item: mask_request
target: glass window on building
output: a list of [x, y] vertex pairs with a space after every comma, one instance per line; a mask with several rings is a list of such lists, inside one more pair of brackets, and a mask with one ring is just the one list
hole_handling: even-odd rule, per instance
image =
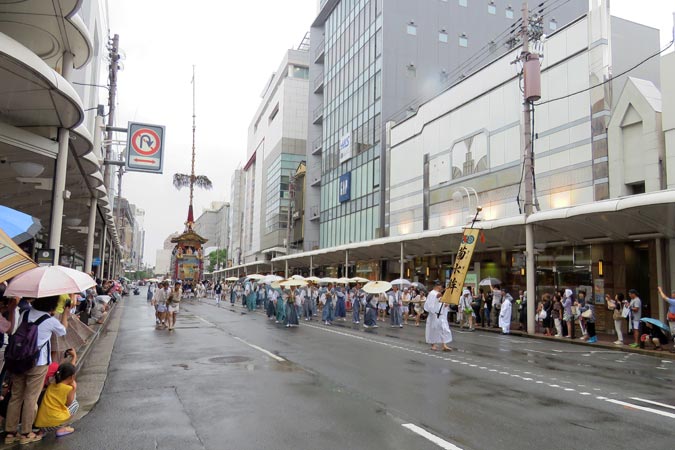
[[290, 76], [293, 78], [309, 79], [309, 68], [300, 66], [291, 65], [290, 68]]
[[448, 35], [446, 31], [445, 30], [441, 30], [438, 35], [438, 38], [439, 42], [446, 43], [448, 42]]
[[508, 19], [513, 19], [514, 17], [514, 11], [512, 6], [510, 5], [506, 8], [505, 13], [505, 17]]
[[466, 34], [464, 33], [462, 33], [459, 37], [458, 43], [460, 47], [464, 47], [464, 48], [468, 47], [468, 38]]
[[416, 34], [417, 36], [417, 27], [414, 23], [410, 22], [412, 23], [408, 23], [406, 29], [407, 34], [415, 36]]
[[466, 7], [467, 7], [468, 0], [458, 0], [458, 2], [459, 6]]
[[496, 14], [496, 6], [493, 0], [488, 3], [488, 13], [494, 15]]
[[553, 31], [557, 30], [558, 26], [557, 22], [555, 18], [552, 18], [549, 22], [549, 28], [552, 32]]

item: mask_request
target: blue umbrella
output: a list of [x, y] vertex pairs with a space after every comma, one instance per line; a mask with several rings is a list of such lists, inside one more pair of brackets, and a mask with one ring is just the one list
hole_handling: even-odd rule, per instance
[[650, 323], [660, 328], [666, 332], [666, 333], [670, 332], [670, 331], [669, 327], [665, 325], [660, 321], [656, 319], [650, 318], [642, 318], [639, 320], [646, 323]]
[[35, 237], [42, 227], [40, 220], [17, 210], [0, 205], [0, 226], [5, 232], [15, 243], [20, 244]]

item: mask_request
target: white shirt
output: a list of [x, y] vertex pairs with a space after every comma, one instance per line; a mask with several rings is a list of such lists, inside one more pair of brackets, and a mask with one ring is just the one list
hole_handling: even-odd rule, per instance
[[[49, 317], [40, 324], [38, 328], [38, 340], [37, 342], [38, 348], [41, 348], [39, 357], [35, 366], [41, 366], [49, 364], [51, 362], [50, 349], [50, 345], [46, 344], [51, 338], [53, 332], [58, 336], [64, 336], [66, 333], [66, 328], [62, 325], [60, 321], [53, 317]], [[28, 322], [34, 322], [44, 315], [49, 313], [32, 309], [28, 311]], [[23, 320], [23, 315], [20, 319]]]

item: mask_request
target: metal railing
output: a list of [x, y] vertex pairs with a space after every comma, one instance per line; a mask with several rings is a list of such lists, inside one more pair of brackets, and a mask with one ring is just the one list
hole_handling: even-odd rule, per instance
[[323, 90], [324, 80], [324, 73], [322, 70], [319, 75], [315, 78], [313, 86], [314, 90], [315, 93], [319, 92]]

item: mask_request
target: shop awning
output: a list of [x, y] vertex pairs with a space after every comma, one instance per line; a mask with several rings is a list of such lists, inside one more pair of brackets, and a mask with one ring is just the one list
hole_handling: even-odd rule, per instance
[[[675, 189], [602, 201], [535, 213], [527, 221], [535, 225], [535, 238], [537, 247], [598, 243], [616, 241], [628, 241], [653, 238], [675, 238]], [[340, 264], [344, 263], [346, 251], [350, 264], [356, 261], [395, 260], [400, 259], [400, 244], [404, 244], [404, 258], [449, 254], [457, 251], [463, 231], [461, 226], [447, 228], [373, 240], [277, 257], [272, 262], [284, 264], [287, 260], [290, 268]], [[500, 219], [477, 222], [474, 227], [484, 230], [485, 243], [479, 244], [479, 250], [522, 250], [525, 245], [525, 215], [521, 215]]]

